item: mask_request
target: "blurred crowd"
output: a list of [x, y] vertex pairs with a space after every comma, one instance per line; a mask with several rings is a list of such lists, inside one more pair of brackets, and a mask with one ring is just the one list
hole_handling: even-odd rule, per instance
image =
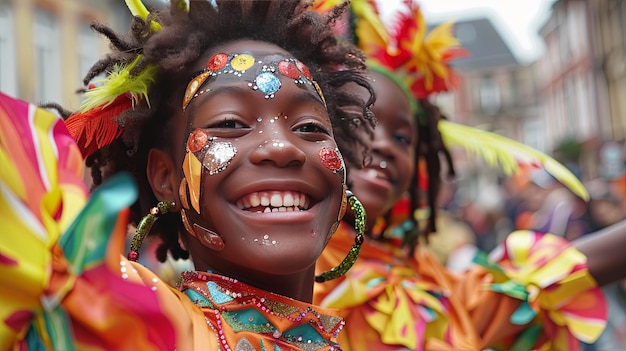
[[[430, 243], [431, 249], [436, 252], [445, 252], [438, 256], [452, 270], [461, 271], [468, 265], [477, 249], [489, 252], [511, 231], [527, 229], [556, 234], [570, 240], [575, 239], [588, 233], [602, 229], [626, 218], [626, 173], [612, 178], [598, 178], [584, 182], [590, 194], [590, 201], [585, 201], [577, 197], [542, 169], [530, 168], [517, 173], [511, 177], [505, 177], [492, 181], [474, 178], [470, 181], [461, 179], [447, 184], [440, 201], [443, 212], [438, 233]], [[585, 345], [584, 351], [626, 350], [626, 280], [603, 288], [609, 304], [609, 314], [607, 327], [604, 333], [594, 345]]]

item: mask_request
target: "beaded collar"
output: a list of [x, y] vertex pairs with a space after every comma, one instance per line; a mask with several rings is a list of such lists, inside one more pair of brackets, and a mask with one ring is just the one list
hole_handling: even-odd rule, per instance
[[335, 341], [345, 322], [334, 311], [321, 308], [246, 285], [234, 279], [210, 273], [191, 271], [183, 272], [177, 288], [189, 297], [191, 301], [202, 309], [208, 325], [215, 333], [222, 350], [253, 351], [293, 351], [297, 350], [312, 351], [337, 351], [342, 350]]

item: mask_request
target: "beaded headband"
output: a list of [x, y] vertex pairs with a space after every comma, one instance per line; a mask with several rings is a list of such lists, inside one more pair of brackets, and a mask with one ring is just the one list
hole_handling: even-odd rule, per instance
[[241, 77], [256, 65], [258, 67], [253, 80], [248, 80], [248, 86], [252, 89], [260, 92], [264, 94], [266, 99], [272, 99], [279, 90], [282, 84], [278, 73], [285, 77], [292, 79], [295, 84], [304, 88], [308, 85], [312, 85], [326, 108], [325, 99], [320, 87], [313, 79], [309, 69], [301, 62], [294, 58], [282, 58], [275, 60], [258, 60], [250, 53], [240, 53], [236, 54], [216, 53], [207, 61], [206, 68], [199, 73], [191, 80], [186, 89], [182, 104], [182, 109], [185, 110], [191, 101], [196, 97], [204, 93], [204, 91], [199, 90], [208, 79], [221, 75], [231, 74], [238, 77]]

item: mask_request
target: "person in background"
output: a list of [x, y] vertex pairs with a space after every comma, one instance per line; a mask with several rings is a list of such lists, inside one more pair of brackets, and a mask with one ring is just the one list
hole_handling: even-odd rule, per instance
[[[573, 245], [557, 236], [531, 231], [514, 231], [490, 256], [476, 255], [477, 264], [461, 275], [451, 273], [423, 247], [418, 245], [418, 226], [414, 217], [415, 210], [429, 208], [425, 213], [427, 233], [436, 231], [436, 199], [438, 194], [441, 156], [452, 166], [444, 145], [455, 138], [466, 146], [505, 161], [510, 151], [520, 149], [556, 170], [561, 170], [552, 160], [498, 136], [464, 128], [443, 119], [438, 109], [426, 99], [428, 94], [449, 88], [455, 77], [446, 63], [454, 56], [456, 40], [451, 36], [449, 23], [428, 33], [420, 9], [413, 1], [404, 1], [391, 24], [383, 25], [376, 2], [364, 0], [353, 0], [349, 21], [355, 41], [368, 57], [367, 62], [376, 98], [373, 110], [378, 122], [370, 145], [371, 161], [362, 171], [349, 168], [348, 180], [355, 194], [361, 199], [368, 214], [365, 241], [354, 267], [343, 277], [315, 285], [314, 301], [326, 307], [339, 308], [346, 321], [346, 328], [340, 339], [343, 350], [479, 350], [490, 348], [501, 350], [576, 350], [580, 340], [592, 341], [600, 334], [606, 311], [605, 301], [596, 283], [604, 284], [626, 274], [619, 269], [623, 257], [613, 250], [610, 262], [601, 262], [606, 256], [601, 251], [626, 245], [626, 223], [610, 232], [594, 235], [593, 245], [589, 242]], [[357, 233], [351, 228], [352, 218], [347, 214], [316, 265], [319, 272], [337, 264]], [[585, 196], [570, 173], [565, 172], [558, 175]], [[321, 12], [329, 2], [318, 2], [316, 6]]]

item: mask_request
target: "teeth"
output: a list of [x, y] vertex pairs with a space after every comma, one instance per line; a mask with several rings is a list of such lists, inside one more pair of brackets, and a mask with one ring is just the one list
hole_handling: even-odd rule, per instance
[[248, 198], [243, 198], [242, 203], [244, 207], [244, 208], [248, 208], [252, 207], [250, 201], [250, 199]]
[[283, 205], [283, 200], [280, 194], [275, 193], [275, 194], [272, 195], [270, 201], [270, 205], [273, 207], [279, 207]]
[[261, 201], [259, 197], [258, 193], [253, 193], [249, 198], [251, 208], [252, 207], [256, 207], [261, 205]]
[[294, 206], [294, 199], [292, 194], [291, 193], [287, 193], [282, 200], [282, 205], [288, 207]]
[[293, 198], [293, 205], [294, 207], [298, 207], [300, 204], [300, 197], [297, 193]]
[[284, 191], [274, 191], [272, 192], [258, 192], [252, 193], [240, 199], [236, 203], [237, 207], [243, 210], [258, 207], [263, 207], [264, 209], [258, 211], [263, 213], [274, 212], [290, 212], [309, 209], [310, 201], [306, 195], [301, 193]]
[[266, 194], [262, 194], [260, 200], [261, 200], [260, 203], [261, 206], [269, 206], [270, 204], [270, 199], [268, 195]]

